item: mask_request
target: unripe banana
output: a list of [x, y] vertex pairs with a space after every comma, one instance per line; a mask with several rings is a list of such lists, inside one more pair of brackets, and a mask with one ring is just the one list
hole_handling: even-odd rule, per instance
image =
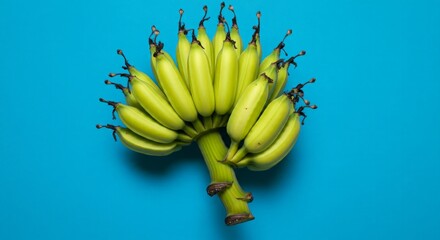
[[197, 39], [199, 40], [204, 51], [208, 58], [211, 75], [213, 78], [214, 74], [215, 61], [214, 58], [214, 50], [213, 45], [207, 34], [206, 29], [204, 25], [204, 22], [210, 19], [210, 17], [206, 17], [208, 9], [206, 5], [203, 8], [203, 9], [205, 13], [202, 19], [199, 24], [198, 31]]
[[222, 115], [226, 114], [230, 112], [234, 104], [236, 96], [237, 83], [238, 73], [238, 61], [234, 47], [234, 43], [230, 37], [228, 33], [224, 42], [222, 50], [219, 52], [217, 60], [215, 76], [214, 85], [215, 106], [215, 110], [218, 115]]
[[125, 98], [127, 105], [138, 108], [140, 110], [144, 111], [144, 109], [139, 103], [129, 89], [120, 84], [111, 82], [112, 81], [106, 80], [103, 82], [108, 85], [113, 85], [118, 89], [122, 91], [125, 97]]
[[118, 75], [125, 77], [127, 77], [130, 75], [135, 76], [140, 80], [146, 83], [155, 93], [159, 95], [163, 98], [166, 99], [165, 95], [162, 91], [156, 84], [148, 75], [141, 71], [135, 68], [134, 66], [130, 65], [127, 59], [122, 50], [118, 49], [117, 53], [123, 57], [125, 64], [124, 69], [128, 70], [130, 74], [129, 75], [125, 74], [109, 74], [110, 78], [111, 77]]
[[246, 88], [232, 111], [227, 124], [227, 132], [231, 139], [231, 144], [224, 161], [229, 161], [237, 151], [240, 141], [244, 139], [258, 118], [266, 103], [269, 92], [269, 85], [273, 80], [263, 73], [253, 82]]
[[[277, 83], [278, 75], [278, 71], [280, 66], [280, 62], [281, 64], [283, 60], [281, 59], [269, 65], [269, 67], [262, 71], [260, 69], [260, 71], [264, 73], [271, 79], [272, 79], [272, 84], [269, 85], [269, 95], [270, 97], [272, 93], [274, 88], [272, 87]], [[266, 100], [266, 104], [270, 103], [269, 102], [269, 98], [267, 102]]]
[[273, 143], [284, 127], [288, 119], [290, 114], [294, 109], [293, 100], [292, 96], [287, 94], [283, 94], [283, 95], [270, 102], [256, 122], [251, 129], [244, 140], [244, 144], [230, 161], [236, 163], [242, 160], [244, 156], [248, 153], [257, 153], [262, 151], [269, 147]]
[[273, 92], [272, 92], [270, 97], [269, 98], [269, 102], [281, 95], [286, 85], [289, 73], [288, 72], [289, 67], [292, 63], [296, 68], [297, 65], [295, 61], [294, 61], [297, 57], [305, 55], [306, 51], [302, 51], [298, 54], [290, 58], [283, 63], [282, 63], [280, 68], [278, 72], [277, 82], [273, 85]]
[[241, 53], [242, 53], [243, 45], [242, 39], [239, 33], [239, 27], [238, 29], [237, 18], [234, 9], [232, 5], [231, 6], [230, 4], [228, 9], [232, 12], [234, 16], [232, 19], [232, 25], [230, 35], [231, 39], [235, 42], [235, 50], [237, 54], [237, 58], [240, 57]]
[[[157, 83], [161, 89], [160, 83], [158, 80], [156, 61], [154, 54], [160, 49], [163, 54], [170, 60], [168, 61], [174, 62], [173, 58], [171, 57], [169, 53], [162, 49], [164, 45], [161, 41], [157, 42], [157, 37], [160, 33], [160, 32], [154, 25], [150, 28], [152, 29], [152, 33], [151, 33], [149, 38], [150, 62], [151, 67], [156, 80], [157, 80]], [[154, 39], [153, 37], [154, 34]]]
[[[108, 104], [114, 107], [113, 113], [113, 117], [115, 120], [114, 112], [117, 112], [122, 122], [131, 130], [137, 134], [145, 138], [161, 143], [169, 143], [179, 138], [179, 134], [172, 130], [167, 128], [156, 121], [154, 119], [138, 109], [127, 105], [115, 102], [105, 100], [101, 98], [100, 101]], [[185, 140], [188, 137], [184, 137]]]
[[154, 91], [146, 84], [137, 77], [131, 77], [130, 81], [132, 88], [132, 92], [134, 96], [141, 106], [155, 119], [164, 126], [171, 129], [175, 130], [179, 130], [185, 127], [185, 123], [179, 116], [175, 111], [167, 100], [159, 95]]
[[208, 58], [202, 47], [199, 42], [193, 33], [193, 40], [190, 51], [188, 59], [188, 70], [190, 82], [190, 88], [194, 103], [199, 114], [205, 117], [211, 116], [215, 109], [215, 105], [214, 90], [212, 83], [212, 78], [209, 66]]
[[190, 43], [187, 38], [186, 36], [188, 31], [185, 29], [185, 25], [183, 24], [182, 24], [181, 20], [184, 10], [180, 8], [179, 13], [180, 14], [179, 23], [178, 40], [176, 50], [176, 57], [178, 68], [185, 82], [187, 87], [189, 88], [188, 66], [188, 58], [190, 47]]
[[169, 60], [161, 51], [159, 48], [155, 55], [157, 69], [158, 79], [162, 88], [170, 103], [179, 116], [184, 120], [190, 122], [194, 122], [197, 118], [197, 111], [190, 93], [180, 73], [174, 63], [174, 62]]
[[[237, 163], [233, 164], [237, 167], [249, 166], [248, 168], [255, 171], [259, 171], [266, 170], [274, 166], [280, 161], [289, 153], [296, 141], [300, 128], [300, 119], [301, 115], [303, 118], [301, 122], [302, 126], [306, 117], [307, 117], [303, 112], [304, 108], [317, 109], [317, 105], [308, 105], [310, 101], [304, 100], [307, 105], [299, 107], [296, 111], [291, 113], [289, 118], [286, 124], [281, 132], [273, 143], [266, 149], [260, 153], [250, 154], [247, 155]], [[294, 94], [290, 95], [295, 103], [297, 100], [296, 95], [298, 91], [292, 91], [288, 94]]]
[[287, 36], [291, 35], [292, 31], [293, 30], [288, 30], [286, 34], [283, 39], [271, 53], [261, 62], [260, 67], [260, 73], [265, 69], [271, 64], [274, 62], [278, 61], [280, 56], [280, 51], [283, 50], [284, 46], [285, 46], [284, 41], [287, 37]]
[[300, 119], [299, 114], [294, 113], [290, 115], [290, 116], [286, 124], [281, 132], [276, 139], [268, 148], [263, 151], [259, 153], [253, 154], [249, 154], [243, 158], [240, 162], [235, 164], [239, 167], [246, 167], [253, 171], [262, 171], [267, 170], [271, 168], [281, 161], [291, 150], [295, 144], [300, 131]]
[[114, 126], [109, 124], [105, 125], [96, 125], [97, 129], [104, 128], [113, 129], [113, 136], [116, 142], [116, 134], [124, 146], [133, 151], [143, 154], [154, 156], [165, 156], [177, 151], [181, 149], [182, 143], [175, 142], [167, 143], [160, 143], [152, 141], [142, 137], [130, 130], [130, 129], [118, 126]]
[[253, 37], [253, 41], [250, 42], [247, 47], [239, 57], [238, 67], [237, 90], [236, 94], [235, 103], [237, 103], [244, 90], [250, 83], [256, 79], [259, 69], [259, 58], [255, 42]]
[[218, 22], [216, 31], [212, 42], [213, 44], [214, 52], [213, 50], [215, 65], [217, 61], [217, 57], [223, 46], [224, 39], [226, 38], [226, 33], [224, 24], [225, 20], [222, 14], [222, 11], [225, 6], [225, 4], [223, 1], [220, 6], [220, 11], [218, 17]]

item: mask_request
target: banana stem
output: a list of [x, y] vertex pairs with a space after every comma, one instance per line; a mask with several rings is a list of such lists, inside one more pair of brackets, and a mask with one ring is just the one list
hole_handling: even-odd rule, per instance
[[182, 130], [189, 136], [192, 138], [194, 138], [198, 133], [193, 127], [186, 125], [185, 125]]
[[192, 123], [193, 125], [196, 130], [199, 134], [205, 131], [206, 130], [202, 122], [198, 119], [197, 119], [193, 122]]
[[197, 142], [209, 171], [211, 179], [211, 183], [208, 188], [208, 194], [213, 195], [209, 191], [211, 186], [216, 186], [218, 191], [214, 193], [218, 195], [226, 210], [227, 215], [224, 222], [228, 225], [233, 225], [254, 219], [249, 209], [248, 204], [252, 199], [252, 195], [243, 191], [236, 178], [235, 173], [231, 167], [218, 161], [223, 159], [227, 151], [227, 149], [223, 141], [219, 132], [215, 131], [209, 131], [197, 139]]
[[219, 127], [222, 120], [222, 116], [215, 113], [214, 113], [213, 117], [212, 115], [213, 128], [215, 128]]
[[204, 123], [205, 129], [207, 129], [208, 130], [213, 128], [213, 124], [211, 116], [209, 117], [204, 117]]

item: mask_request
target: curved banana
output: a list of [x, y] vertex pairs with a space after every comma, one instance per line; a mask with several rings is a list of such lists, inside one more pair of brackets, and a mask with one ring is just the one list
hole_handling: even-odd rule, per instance
[[253, 82], [246, 88], [232, 111], [227, 124], [227, 132], [231, 139], [231, 144], [224, 161], [229, 161], [237, 151], [240, 141], [244, 139], [258, 118], [266, 103], [269, 92], [269, 83], [274, 82], [267, 75], [263, 73]]
[[288, 36], [292, 34], [292, 30], [288, 30], [286, 34], [282, 40], [272, 52], [267, 56], [264, 59], [261, 63], [260, 66], [260, 73], [265, 69], [271, 64], [274, 62], [278, 61], [280, 56], [280, 51], [283, 50], [284, 46], [285, 46], [284, 41]]
[[175, 111], [167, 100], [163, 98], [154, 91], [146, 84], [137, 77], [131, 77], [130, 80], [133, 95], [146, 112], [147, 112], [155, 119], [164, 126], [170, 129], [175, 130], [179, 130], [184, 128], [185, 123], [179, 116]]
[[[125, 65], [123, 68], [129, 71], [130, 75], [138, 77], [137, 78], [144, 82], [154, 91], [163, 98], [166, 99], [165, 95], [162, 91], [156, 84], [148, 75], [141, 71], [135, 68], [134, 66], [130, 65], [127, 59], [122, 50], [118, 49], [116, 53], [120, 55], [124, 58]], [[128, 77], [129, 75], [121, 74], [111, 74], [108, 76], [112, 77], [118, 75], [125, 77]]]
[[239, 57], [238, 66], [237, 91], [236, 93], [235, 104], [237, 103], [244, 90], [250, 83], [256, 79], [259, 69], [259, 59], [258, 52], [256, 46], [256, 39], [253, 37], [252, 41], [248, 45], [248, 46]]
[[214, 66], [215, 68], [214, 52], [213, 45], [207, 34], [206, 29], [204, 25], [204, 22], [210, 19], [210, 17], [206, 17], [208, 9], [206, 5], [203, 8], [203, 9], [205, 13], [202, 19], [199, 24], [198, 31], [197, 39], [200, 41], [201, 46], [202, 46], [204, 51], [208, 58], [210, 71], [212, 78], [214, 75]]
[[212, 42], [214, 51], [213, 50], [214, 58], [214, 62], [216, 65], [217, 61], [217, 57], [223, 46], [224, 39], [226, 38], [226, 33], [224, 24], [225, 20], [222, 14], [222, 11], [225, 6], [225, 4], [223, 1], [220, 6], [220, 11], [218, 17], [218, 22], [216, 31]]
[[214, 89], [212, 83], [212, 78], [209, 66], [209, 61], [207, 56], [199, 42], [193, 32], [193, 39], [188, 59], [188, 70], [190, 82], [190, 90], [197, 110], [199, 114], [205, 117], [211, 116], [215, 109], [215, 104]]
[[234, 16], [232, 19], [232, 25], [230, 35], [231, 39], [235, 42], [235, 50], [237, 54], [237, 58], [240, 57], [241, 53], [242, 53], [243, 45], [242, 39], [239, 33], [239, 27], [238, 29], [237, 18], [234, 9], [232, 5], [229, 5], [228, 9], [232, 12]]
[[224, 42], [222, 50], [218, 53], [216, 68], [214, 84], [215, 108], [215, 112], [219, 115], [223, 115], [230, 112], [234, 104], [236, 96], [237, 83], [238, 73], [238, 59], [236, 55], [236, 51], [234, 48], [234, 41], [230, 37], [229, 33], [228, 33]]
[[190, 47], [190, 43], [187, 38], [186, 36], [188, 32], [185, 28], [185, 25], [181, 23], [182, 16], [184, 12], [182, 8], [181, 10], [180, 8], [179, 13], [180, 14], [179, 23], [178, 40], [176, 50], [176, 57], [178, 68], [188, 88], [189, 88], [188, 66], [188, 58]]
[[[141, 136], [148, 139], [161, 143], [169, 143], [179, 138], [179, 135], [183, 135], [172, 130], [167, 128], [156, 121], [154, 119], [138, 109], [124, 104], [105, 100], [101, 98], [99, 100], [106, 103], [114, 107], [113, 114], [113, 119], [115, 119], [114, 112], [117, 112], [122, 122], [131, 130]], [[187, 137], [183, 137], [183, 140], [187, 139]]]
[[108, 85], [113, 85], [118, 89], [122, 91], [125, 97], [125, 98], [127, 105], [138, 108], [140, 110], [144, 111], [144, 109], [139, 103], [131, 92], [128, 88], [123, 86], [122, 84], [114, 83], [108, 80], [105, 80], [104, 83]]
[[197, 111], [190, 93], [180, 73], [174, 63], [174, 62], [167, 58], [162, 51], [161, 47], [157, 49], [154, 56], [156, 63], [158, 77], [158, 81], [162, 88], [170, 103], [179, 116], [184, 120], [190, 122], [194, 122], [197, 118]]
[[236, 163], [237, 167], [246, 167], [253, 171], [262, 171], [267, 170], [271, 168], [281, 161], [291, 150], [295, 144], [300, 131], [301, 124], [299, 114], [294, 113], [290, 115], [290, 116], [286, 124], [281, 132], [276, 139], [268, 148], [263, 151], [259, 153], [253, 154], [249, 154], [243, 158], [240, 162]]
[[234, 163], [240, 162], [247, 153], [257, 153], [262, 151], [269, 147], [275, 140], [282, 130], [294, 108], [293, 100], [294, 100], [290, 94], [284, 94], [271, 102], [270, 102], [249, 132], [244, 140], [244, 144], [230, 161]]
[[124, 146], [131, 150], [139, 153], [144, 154], [155, 156], [165, 156], [180, 150], [183, 144], [177, 142], [165, 143], [160, 143], [146, 139], [130, 130], [130, 129], [118, 126], [110, 125], [111, 124], [104, 125], [96, 125], [97, 129], [104, 128], [113, 129], [113, 136], [116, 142], [116, 134]]
[[[279, 60], [269, 65], [266, 69], [262, 71], [260, 70], [261, 72], [265, 74], [271, 79], [272, 79], [272, 84], [269, 85], [269, 96], [271, 96], [273, 92], [274, 88], [274, 84], [275, 86], [278, 80], [278, 73], [280, 66], [280, 65], [283, 61], [284, 60], [280, 59]], [[270, 103], [268, 98], [268, 101], [266, 101], [266, 104]]]
[[[150, 65], [151, 67], [156, 80], [160, 88], [162, 88], [162, 86], [160, 86], [160, 82], [158, 81], [157, 68], [155, 59], [154, 55], [156, 52], [158, 48], [159, 48], [164, 55], [172, 62], [174, 61], [170, 54], [164, 50], [163, 51], [163, 46], [164, 46], [162, 42], [157, 42], [157, 38], [160, 33], [160, 32], [154, 25], [150, 28], [152, 29], [152, 33], [150, 35], [149, 40], [150, 60]], [[154, 39], [153, 37], [154, 34]]]
[[305, 55], [306, 53], [305, 51], [301, 51], [301, 52], [282, 63], [280, 69], [279, 68], [276, 84], [273, 85], [273, 92], [272, 92], [270, 97], [269, 98], [269, 102], [281, 95], [286, 85], [289, 73], [288, 72], [289, 67], [292, 63], [296, 68], [297, 65], [295, 61], [294, 61], [297, 57]]

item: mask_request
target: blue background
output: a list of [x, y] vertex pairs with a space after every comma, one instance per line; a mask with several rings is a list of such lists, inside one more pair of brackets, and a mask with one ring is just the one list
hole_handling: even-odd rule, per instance
[[[224, 210], [219, 200], [207, 196], [205, 190], [209, 177], [198, 150], [195, 145], [167, 158], [154, 158], [133, 153], [113, 141], [110, 131], [94, 129], [96, 123], [115, 123], [111, 118], [111, 109], [97, 101], [99, 97], [121, 100], [121, 93], [103, 83], [107, 73], [120, 70], [123, 61], [114, 51], [122, 47], [132, 64], [150, 74], [147, 40], [151, 25], [156, 24], [169, 52], [174, 53], [178, 12], [180, 6], [186, 10], [184, 22], [195, 27], [202, 14], [201, 8], [205, 3], [210, 6], [212, 16], [216, 16], [219, 1], [39, 1], [2, 1], [0, 7], [1, 134], [0, 142], [0, 239], [270, 239], [279, 239], [288, 236], [293, 239], [440, 239], [440, 109], [437, 105], [440, 101], [440, 18], [438, 1], [414, 0], [402, 1], [321, 1], [242, 1], [226, 2], [235, 6], [243, 39], [248, 42], [257, 9], [262, 11], [262, 43], [265, 55], [275, 46], [288, 28], [295, 32], [286, 42], [286, 50], [292, 55], [305, 48], [307, 55], [298, 60], [299, 67], [291, 72], [290, 87], [313, 76], [318, 79], [316, 84], [306, 88], [308, 98], [319, 105], [319, 109], [310, 113], [295, 149], [281, 164], [267, 172], [238, 171], [238, 177], [243, 187], [254, 194], [255, 200], [250, 206], [256, 220], [234, 227], [223, 226]], [[212, 37], [215, 23], [212, 19], [208, 25]]]

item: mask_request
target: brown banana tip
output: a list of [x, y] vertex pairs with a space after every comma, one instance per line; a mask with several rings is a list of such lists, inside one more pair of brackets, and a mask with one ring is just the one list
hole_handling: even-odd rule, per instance
[[250, 193], [247, 193], [244, 197], [238, 198], [236, 199], [242, 200], [249, 203], [253, 201], [254, 198], [253, 197], [252, 193], [248, 192]]
[[250, 212], [249, 214], [245, 213], [246, 214], [238, 214], [230, 215], [225, 218], [225, 224], [229, 226], [231, 226], [235, 225], [255, 219], [255, 218]]
[[207, 189], [206, 189], [209, 196], [213, 196], [221, 192], [222, 192], [228, 188], [232, 186], [232, 182], [220, 182], [218, 183], [213, 183], [209, 185], [208, 185]]

